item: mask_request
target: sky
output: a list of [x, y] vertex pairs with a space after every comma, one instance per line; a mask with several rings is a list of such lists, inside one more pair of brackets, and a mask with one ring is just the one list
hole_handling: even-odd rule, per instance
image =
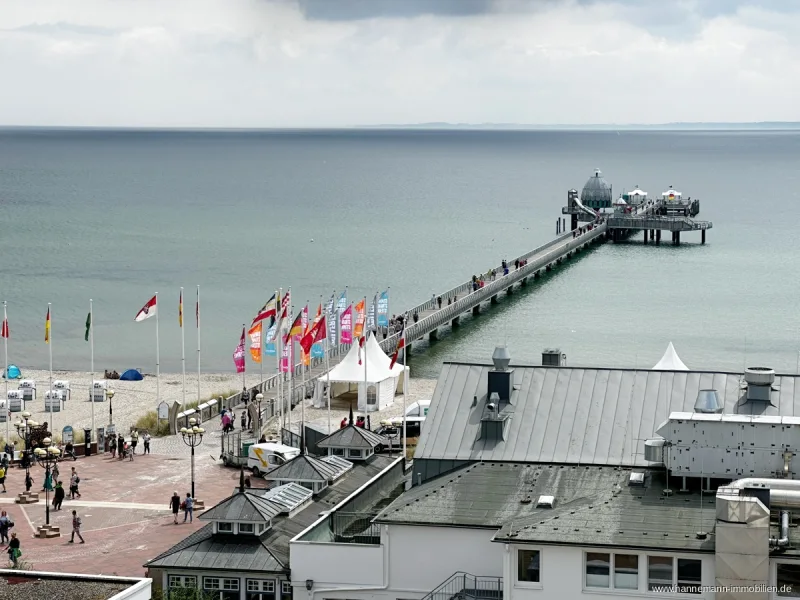
[[0, 125], [45, 126], [204, 127], [338, 127], [427, 123], [606, 124], [650, 124], [680, 122], [800, 121], [800, 0], [68, 0], [1, 0], [0, 11]]

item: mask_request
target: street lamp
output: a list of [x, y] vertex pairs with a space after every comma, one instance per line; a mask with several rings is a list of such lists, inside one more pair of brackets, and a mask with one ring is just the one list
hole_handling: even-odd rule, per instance
[[50, 525], [49, 487], [47, 485], [47, 481], [51, 476], [51, 467], [56, 464], [61, 453], [57, 447], [51, 446], [52, 442], [50, 438], [44, 438], [43, 443], [44, 447], [37, 447], [33, 453], [39, 465], [45, 468], [45, 478], [46, 506], [46, 526]]
[[112, 400], [116, 392], [112, 389], [107, 389], [105, 392], [107, 398], [109, 402], [109, 425], [113, 425], [113, 415]]
[[26, 475], [29, 475], [30, 458], [29, 453], [31, 428], [37, 425], [36, 421], [31, 420], [31, 412], [25, 411], [21, 413], [22, 420], [17, 420], [14, 425], [17, 430], [17, 435], [24, 443], [23, 462], [26, 469]]
[[202, 442], [204, 430], [203, 428], [198, 426], [196, 418], [191, 418], [189, 421], [190, 428], [183, 427], [180, 431], [184, 443], [191, 448], [191, 495], [194, 500], [195, 497], [195, 447], [199, 446]]
[[263, 400], [263, 394], [260, 392], [256, 394], [255, 398], [257, 405], [257, 411], [256, 428], [254, 429], [254, 433], [258, 439], [260, 438], [261, 428], [261, 404]]

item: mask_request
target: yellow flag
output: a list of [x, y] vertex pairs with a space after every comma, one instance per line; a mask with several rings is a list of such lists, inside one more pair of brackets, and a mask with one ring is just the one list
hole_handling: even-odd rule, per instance
[[179, 325], [182, 329], [183, 323], [183, 304], [182, 293], [182, 289], [181, 289], [179, 301]]
[[48, 306], [47, 317], [46, 315], [45, 334], [45, 342], [49, 344], [50, 342], [51, 321], [50, 316], [50, 309]]

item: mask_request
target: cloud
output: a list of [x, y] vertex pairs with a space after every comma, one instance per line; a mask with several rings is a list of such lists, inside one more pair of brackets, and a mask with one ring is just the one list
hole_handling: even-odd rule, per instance
[[794, 2], [679, 0], [670, 3], [627, 0], [474, 0], [443, 1], [213, 0], [38, 0], [5, 0], [0, 6], [0, 61], [4, 66], [4, 92], [0, 97], [2, 124], [33, 125], [280, 127], [340, 126], [438, 121], [549, 124], [800, 120], [800, 10]]

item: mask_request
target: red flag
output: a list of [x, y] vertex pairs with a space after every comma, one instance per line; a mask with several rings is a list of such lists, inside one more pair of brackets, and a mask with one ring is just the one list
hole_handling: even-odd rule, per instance
[[9, 328], [7, 318], [4, 318], [3, 322], [2, 323], [2, 330], [1, 335], [0, 337], [5, 338], [9, 338]]
[[135, 318], [136, 322], [142, 321], [156, 314], [157, 306], [157, 296], [154, 295], [143, 307], [137, 314]]
[[305, 353], [309, 353], [311, 348], [314, 343], [324, 340], [326, 337], [326, 319], [324, 315], [320, 320], [316, 322], [302, 338], [300, 341], [300, 345]]
[[399, 352], [404, 349], [405, 343], [405, 338], [404, 334], [405, 324], [405, 319], [404, 319], [400, 334], [395, 351], [392, 356], [390, 365], [390, 369], [392, 369], [396, 363], [398, 358]]
[[359, 338], [358, 363], [360, 366], [362, 363], [361, 354], [361, 350], [364, 346], [366, 337], [364, 336], [363, 336]]

